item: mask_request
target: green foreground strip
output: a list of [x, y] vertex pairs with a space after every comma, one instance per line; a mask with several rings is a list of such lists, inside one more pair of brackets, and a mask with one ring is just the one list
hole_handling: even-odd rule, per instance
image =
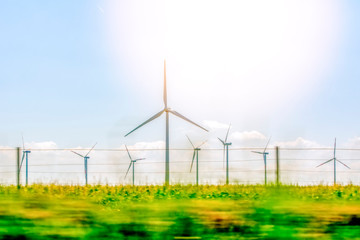
[[334, 187], [320, 186], [306, 187], [292, 186], [271, 187], [234, 185], [226, 186], [190, 186], [175, 185], [167, 188], [163, 186], [143, 186], [134, 188], [129, 186], [93, 186], [83, 187], [77, 186], [34, 185], [18, 190], [13, 186], [0, 186], [0, 239], [320, 239], [360, 239], [360, 189], [356, 186], [338, 186]]

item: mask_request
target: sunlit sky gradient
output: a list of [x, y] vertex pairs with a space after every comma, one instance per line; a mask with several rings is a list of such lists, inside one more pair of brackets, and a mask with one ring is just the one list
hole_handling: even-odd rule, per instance
[[[41, 142], [52, 141], [60, 147], [89, 147], [97, 140], [99, 148], [117, 147], [125, 143], [132, 144], [141, 141], [164, 141], [164, 118], [158, 119], [127, 138], [122, 137], [129, 131], [163, 108], [162, 98], [163, 58], [167, 59], [169, 105], [190, 119], [207, 127], [224, 124], [232, 123], [234, 135], [247, 131], [257, 131], [267, 137], [272, 135], [275, 142], [294, 141], [298, 136], [330, 147], [336, 135], [340, 144], [360, 135], [359, 117], [360, 85], [360, 3], [356, 1], [309, 0], [284, 1], [93, 1], [2, 1], [0, 7], [0, 62], [1, 66], [0, 85], [0, 146], [20, 146], [22, 132], [27, 142]], [[185, 132], [200, 140], [212, 137], [185, 122], [171, 118], [171, 146], [187, 146]], [[254, 147], [263, 146], [266, 138], [259, 142], [244, 142]], [[225, 134], [226, 129], [214, 127], [216, 134]]]

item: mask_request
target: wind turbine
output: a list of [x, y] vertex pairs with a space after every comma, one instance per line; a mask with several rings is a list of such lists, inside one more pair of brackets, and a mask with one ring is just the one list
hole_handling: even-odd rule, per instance
[[264, 174], [265, 172], [264, 180], [266, 186], [267, 184], [267, 164], [266, 160], [268, 159], [266, 159], [268, 154], [270, 153], [266, 152], [268, 145], [271, 139], [271, 137], [270, 137], [266, 145], [264, 150], [262, 151], [264, 152], [254, 151], [251, 152], [259, 154], [263, 155], [264, 163]]
[[337, 161], [349, 169], [351, 168], [336, 158], [336, 139], [335, 137], [334, 148], [334, 157], [331, 159], [315, 167], [319, 167], [329, 162], [334, 161], [334, 185], [336, 185], [336, 163]]
[[194, 151], [193, 154], [191, 165], [190, 171], [191, 173], [195, 157], [196, 155], [196, 185], [198, 185], [198, 171], [199, 173], [198, 168], [198, 154], [201, 149], [200, 147], [206, 142], [207, 141], [205, 141], [199, 145], [200, 146], [195, 147], [188, 136], [186, 134], [186, 136], [191, 144], [193, 148]]
[[21, 162], [19, 171], [20, 173], [21, 169], [24, 159], [26, 160], [26, 185], [28, 185], [28, 154], [32, 152], [30, 150], [26, 150], [25, 147], [24, 139], [22, 135], [23, 149], [23, 153]]
[[82, 155], [76, 152], [71, 150], [71, 152], [72, 152], [81, 157], [84, 158], [84, 166], [85, 178], [85, 182], [87, 186], [88, 184], [88, 160], [90, 157], [88, 156], [92, 150], [93, 150], [97, 143], [96, 142], [93, 146], [85, 156]]
[[195, 123], [184, 116], [168, 107], [167, 102], [167, 96], [166, 75], [166, 62], [164, 59], [164, 88], [163, 93], [164, 109], [157, 113], [146, 121], [125, 135], [125, 137], [127, 136], [139, 128], [159, 117], [165, 112], [166, 116], [166, 139], [165, 170], [165, 184], [168, 185], [169, 183], [169, 163], [170, 159], [169, 152], [169, 113], [170, 113], [194, 125], [206, 131], [208, 131], [208, 130]]
[[134, 187], [135, 177], [135, 164], [136, 162], [141, 160], [145, 160], [145, 158], [133, 159], [132, 158], [126, 145], [125, 146], [125, 147], [127, 151], [128, 155], [130, 159], [130, 164], [125, 176], [125, 179], [132, 165], [132, 181]]
[[229, 132], [231, 125], [230, 123], [229, 125], [229, 129], [228, 127], [227, 133], [225, 139], [226, 140], [223, 140], [219, 138], [218, 138], [223, 145], [224, 146], [223, 153], [223, 163], [224, 165], [225, 155], [225, 149], [226, 151], [226, 184], [229, 184], [229, 170], [228, 147], [232, 144], [231, 142], [227, 142], [227, 140]]

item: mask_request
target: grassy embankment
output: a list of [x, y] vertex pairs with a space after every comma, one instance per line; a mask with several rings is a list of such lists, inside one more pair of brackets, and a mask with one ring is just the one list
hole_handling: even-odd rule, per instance
[[304, 187], [296, 186], [266, 187], [258, 185], [254, 186], [235, 185], [223, 186], [186, 186], [176, 185], [168, 187], [160, 186], [140, 186], [134, 188], [130, 186], [91, 186], [85, 187], [77, 186], [33, 185], [19, 190], [14, 186], [0, 186], [0, 239], [100, 239], [104, 238], [117, 239], [316, 239], [353, 239], [360, 238], [360, 188], [356, 186], [312, 186]]

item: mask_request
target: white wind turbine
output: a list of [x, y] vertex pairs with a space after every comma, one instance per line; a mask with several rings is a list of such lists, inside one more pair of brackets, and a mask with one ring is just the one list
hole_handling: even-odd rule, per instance
[[265, 176], [264, 177], [264, 182], [266, 186], [267, 184], [267, 155], [270, 153], [266, 152], [266, 151], [269, 143], [271, 139], [271, 137], [270, 137], [266, 145], [264, 150], [262, 151], [264, 152], [254, 151], [251, 152], [259, 154], [263, 155], [264, 165], [264, 172]]
[[329, 162], [333, 161], [334, 165], [333, 164], [334, 170], [334, 185], [336, 185], [336, 162], [339, 162], [340, 163], [349, 169], [351, 168], [336, 158], [336, 139], [335, 137], [334, 148], [334, 153], [333, 158], [315, 167], [319, 167]]
[[90, 157], [89, 155], [92, 150], [93, 150], [97, 143], [96, 142], [86, 155], [83, 155], [71, 150], [71, 152], [72, 152], [77, 155], [83, 158], [84, 158], [84, 165], [85, 179], [85, 183], [87, 186], [88, 182], [88, 160]]
[[125, 179], [132, 165], [132, 183], [134, 187], [135, 179], [135, 164], [136, 162], [141, 160], [145, 160], [145, 158], [132, 159], [132, 158], [126, 145], [125, 146], [125, 147], [127, 151], [128, 155], [130, 159], [130, 164], [126, 173], [125, 177]]
[[169, 161], [170, 163], [169, 146], [169, 113], [170, 113], [194, 125], [206, 131], [208, 131], [208, 130], [195, 123], [184, 116], [168, 107], [167, 102], [167, 97], [166, 76], [166, 62], [164, 59], [164, 88], [163, 93], [164, 109], [157, 113], [146, 121], [125, 135], [125, 137], [127, 136], [139, 128], [159, 117], [165, 112], [166, 120], [166, 134], [165, 163], [165, 184], [167, 185], [169, 184], [170, 166]]
[[28, 156], [31, 152], [29, 149], [28, 151], [25, 147], [24, 138], [22, 135], [23, 149], [23, 153], [21, 162], [19, 171], [20, 173], [21, 169], [24, 159], [25, 159], [26, 163], [25, 161], [26, 167], [26, 185], [28, 185]]
[[230, 123], [229, 125], [229, 129], [228, 127], [227, 133], [225, 139], [226, 140], [223, 140], [219, 138], [218, 138], [223, 145], [224, 149], [223, 147], [223, 163], [224, 165], [225, 155], [225, 149], [226, 151], [226, 184], [229, 184], [229, 164], [228, 147], [232, 144], [231, 142], [227, 142], [227, 140], [229, 132], [231, 125]]
[[188, 139], [193, 148], [194, 151], [193, 154], [190, 170], [191, 173], [192, 169], [195, 158], [196, 156], [196, 185], [198, 185], [199, 179], [199, 169], [198, 158], [199, 152], [201, 149], [200, 147], [204, 144], [205, 144], [206, 141], [205, 141], [196, 147], [193, 144], [189, 137], [186, 134], [186, 136]]

